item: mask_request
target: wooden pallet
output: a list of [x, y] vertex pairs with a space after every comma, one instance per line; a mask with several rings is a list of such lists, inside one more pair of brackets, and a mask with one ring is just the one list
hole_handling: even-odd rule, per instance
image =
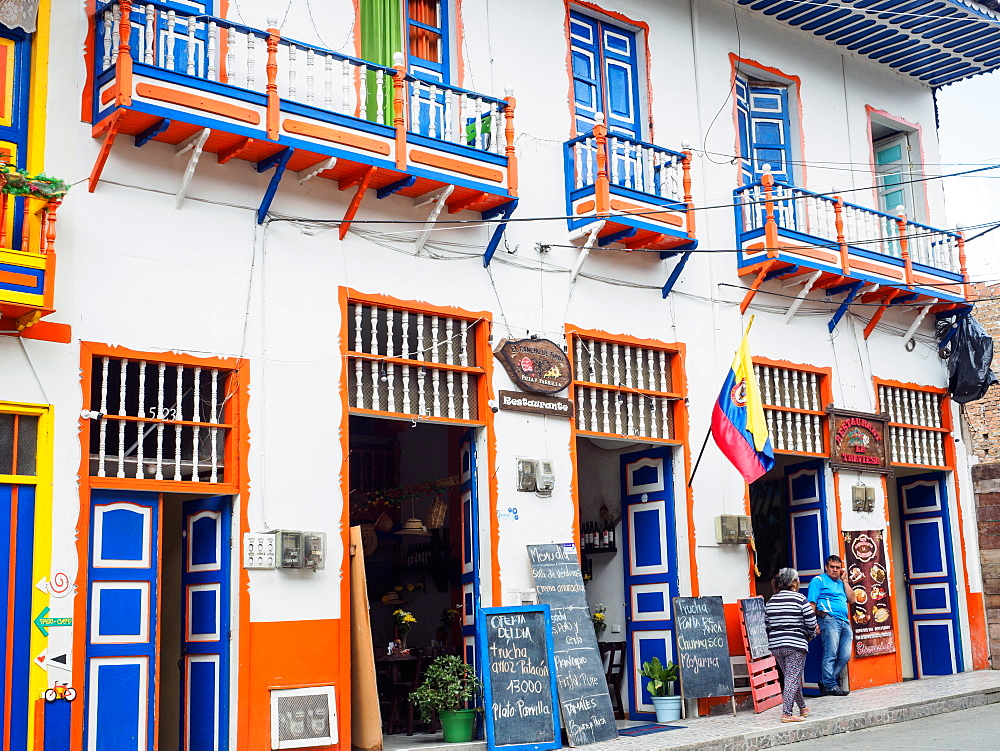
[[782, 703], [782, 690], [774, 657], [770, 655], [756, 660], [752, 659], [750, 647], [745, 625], [741, 616], [740, 621], [742, 640], [747, 662], [747, 666], [751, 695], [755, 713], [759, 713]]

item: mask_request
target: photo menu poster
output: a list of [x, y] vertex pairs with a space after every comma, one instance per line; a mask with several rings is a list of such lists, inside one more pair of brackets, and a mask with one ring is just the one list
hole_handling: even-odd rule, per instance
[[845, 546], [845, 576], [849, 586], [854, 590], [855, 602], [850, 608], [854, 639], [855, 656], [859, 658], [895, 653], [895, 648], [889, 583], [883, 530], [865, 531], [843, 531]]

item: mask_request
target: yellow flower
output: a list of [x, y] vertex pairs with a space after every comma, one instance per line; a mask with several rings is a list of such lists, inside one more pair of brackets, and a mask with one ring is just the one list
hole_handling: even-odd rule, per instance
[[606, 618], [604, 613], [595, 613], [593, 617], [595, 620], [602, 621]]
[[411, 614], [406, 614], [402, 620], [406, 623], [415, 623], [417, 619]]
[[399, 616], [403, 614], [405, 612], [400, 609], [398, 609], [393, 612], [393, 616]]

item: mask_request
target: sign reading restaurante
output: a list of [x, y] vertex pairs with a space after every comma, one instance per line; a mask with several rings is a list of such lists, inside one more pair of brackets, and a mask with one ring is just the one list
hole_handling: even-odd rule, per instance
[[829, 415], [831, 467], [838, 470], [848, 470], [877, 473], [891, 475], [893, 471], [890, 462], [889, 447], [886, 441], [889, 418], [888, 414], [871, 414], [830, 408], [826, 409]]

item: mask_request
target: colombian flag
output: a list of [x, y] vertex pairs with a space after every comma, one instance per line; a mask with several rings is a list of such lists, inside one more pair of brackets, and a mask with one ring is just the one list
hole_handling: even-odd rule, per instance
[[713, 411], [711, 425], [712, 433], [717, 444], [723, 453], [743, 476], [747, 483], [752, 483], [773, 467], [775, 462], [757, 382], [754, 374], [748, 340], [749, 324]]

